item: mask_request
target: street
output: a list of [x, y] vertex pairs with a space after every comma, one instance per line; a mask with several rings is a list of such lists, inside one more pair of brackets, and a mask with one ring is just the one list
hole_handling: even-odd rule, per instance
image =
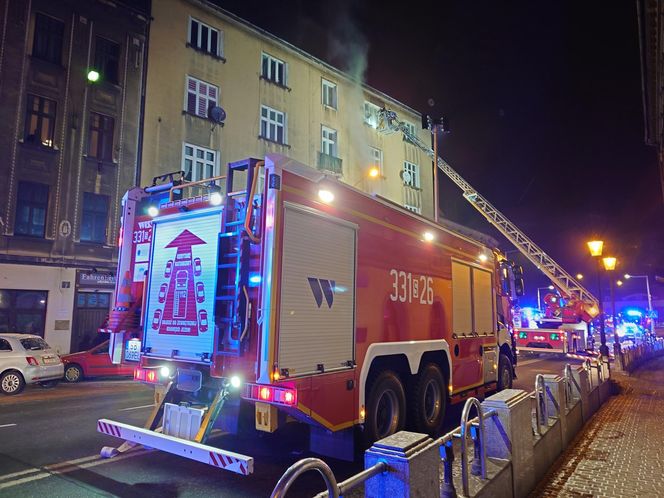
[[[305, 446], [301, 430], [293, 424], [280, 434], [263, 434], [238, 442], [236, 438], [224, 435], [211, 443], [255, 456], [255, 470], [253, 475], [246, 477], [215, 469], [202, 464], [157, 451], [141, 449], [107, 460], [98, 458], [102, 446], [119, 446], [119, 440], [96, 432], [96, 421], [100, 418], [108, 418], [125, 423], [142, 426], [149, 413], [153, 398], [152, 388], [128, 380], [84, 382], [80, 384], [61, 384], [53, 389], [29, 388], [20, 396], [0, 398], [0, 497], [33, 496], [66, 497], [111, 496], [129, 497], [248, 496], [268, 496], [285, 469], [299, 459], [310, 455], [300, 449]], [[521, 357], [514, 388], [532, 391], [536, 373], [561, 373], [566, 361], [578, 364], [578, 360], [542, 355]], [[309, 496], [323, 489], [322, 479], [315, 473], [307, 473], [296, 482], [288, 496]], [[362, 463], [349, 463], [326, 458], [339, 482], [362, 469]], [[445, 431], [458, 425], [461, 404], [449, 409]]]

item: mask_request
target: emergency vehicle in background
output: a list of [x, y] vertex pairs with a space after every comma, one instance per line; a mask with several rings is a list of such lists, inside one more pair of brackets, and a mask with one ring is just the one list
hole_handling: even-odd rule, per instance
[[513, 322], [515, 339], [519, 353], [586, 354], [590, 347], [589, 324], [581, 319], [578, 313], [572, 308], [567, 306], [565, 300], [552, 293], [547, 293], [544, 298], [544, 310], [529, 308], [516, 308]]
[[[101, 418], [97, 430], [127, 441], [118, 448], [103, 448], [102, 455], [110, 457], [139, 443], [242, 474], [253, 472], [253, 457], [206, 445], [214, 426], [231, 433], [248, 420], [259, 431], [272, 432], [291, 419], [310, 425], [310, 450], [321, 454], [351, 458], [356, 428], [368, 443], [388, 436], [408, 425], [413, 430], [434, 435], [441, 428], [447, 405], [512, 385], [516, 360], [512, 331], [512, 308], [523, 289], [521, 269], [488, 245], [424, 218], [386, 200], [362, 192], [312, 168], [274, 153], [263, 160], [250, 159], [229, 164], [225, 176], [187, 184], [174, 174], [155, 179], [151, 187], [131, 189], [123, 198], [123, 217], [115, 303], [108, 326], [113, 360], [118, 362], [140, 338], [135, 379], [166, 386], [144, 429]], [[586, 298], [590, 295], [522, 234], [438, 157], [437, 165], [464, 190], [464, 197], [529, 258], [539, 257], [555, 285]], [[380, 132], [398, 132], [433, 158], [433, 151], [390, 111], [382, 110]], [[593, 314], [593, 302], [584, 298], [582, 312]]]

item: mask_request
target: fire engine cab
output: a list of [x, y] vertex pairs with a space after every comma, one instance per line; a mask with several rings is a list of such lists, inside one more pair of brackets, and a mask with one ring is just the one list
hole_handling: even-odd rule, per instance
[[274, 153], [263, 160], [249, 159], [229, 164], [225, 176], [187, 184], [177, 175], [166, 175], [147, 188], [134, 188], [124, 195], [120, 256], [114, 309], [105, 332], [110, 334], [113, 361], [120, 361], [131, 337], [139, 359], [134, 378], [162, 386], [162, 395], [144, 429], [107, 419], [98, 420], [98, 430], [126, 441], [120, 448], [104, 448], [103, 454], [110, 457], [139, 443], [246, 475], [253, 471], [253, 457], [209, 445], [214, 428], [233, 433], [244, 420], [260, 431], [274, 432], [288, 420], [309, 425], [311, 450], [344, 458], [352, 455], [353, 434], [359, 431], [367, 442], [384, 438], [408, 426], [415, 431], [434, 434], [441, 429], [448, 404], [511, 386], [516, 358], [510, 326], [504, 325], [521, 284], [515, 277], [513, 265], [492, 247], [422, 217], [384, 199], [368, 195], [306, 165]]

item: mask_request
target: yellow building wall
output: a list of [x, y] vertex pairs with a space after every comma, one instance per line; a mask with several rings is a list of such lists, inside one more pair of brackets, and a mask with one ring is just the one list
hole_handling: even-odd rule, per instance
[[[403, 141], [401, 134], [383, 135], [364, 123], [364, 101], [383, 102], [403, 119], [412, 122], [425, 142], [430, 143], [429, 131], [419, 130], [420, 116], [404, 106], [352, 81], [342, 73], [228, 16], [203, 2], [184, 0], [160, 0], [153, 3], [153, 19], [150, 34], [141, 184], [148, 184], [154, 176], [182, 169], [183, 141], [219, 151], [219, 174], [223, 174], [226, 163], [248, 157], [260, 157], [272, 152], [283, 154], [316, 168], [321, 147], [321, 125], [337, 129], [339, 157], [343, 160], [343, 181], [369, 192], [381, 195], [399, 204], [404, 204], [404, 188], [400, 173], [405, 159], [420, 165], [423, 214], [433, 218], [431, 161], [425, 154]], [[219, 86], [219, 104], [228, 114], [224, 126], [214, 126], [211, 121], [185, 113], [186, 75]], [[224, 62], [187, 46], [190, 16], [222, 32]], [[259, 138], [261, 103], [287, 114], [287, 145], [276, 144]], [[262, 52], [284, 61], [288, 68], [287, 89], [260, 79]], [[367, 179], [370, 166], [369, 145], [383, 150], [383, 174], [381, 178]], [[337, 84], [338, 109], [329, 109], [322, 104], [322, 77]]]

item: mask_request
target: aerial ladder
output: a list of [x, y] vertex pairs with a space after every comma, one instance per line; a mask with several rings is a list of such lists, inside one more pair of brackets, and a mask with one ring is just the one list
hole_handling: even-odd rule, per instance
[[[400, 132], [407, 141], [424, 152], [437, 163], [437, 167], [462, 190], [464, 198], [476, 209], [533, 264], [544, 273], [568, 300], [568, 306], [574, 308], [578, 316], [587, 323], [593, 320], [599, 313], [599, 303], [596, 297], [584, 287], [510, 221], [463, 178], [444, 160], [436, 155], [432, 147], [412, 132], [404, 122], [398, 119], [396, 112], [383, 108], [379, 110], [378, 131], [387, 134]], [[433, 126], [428, 126], [432, 133], [436, 132]]]

